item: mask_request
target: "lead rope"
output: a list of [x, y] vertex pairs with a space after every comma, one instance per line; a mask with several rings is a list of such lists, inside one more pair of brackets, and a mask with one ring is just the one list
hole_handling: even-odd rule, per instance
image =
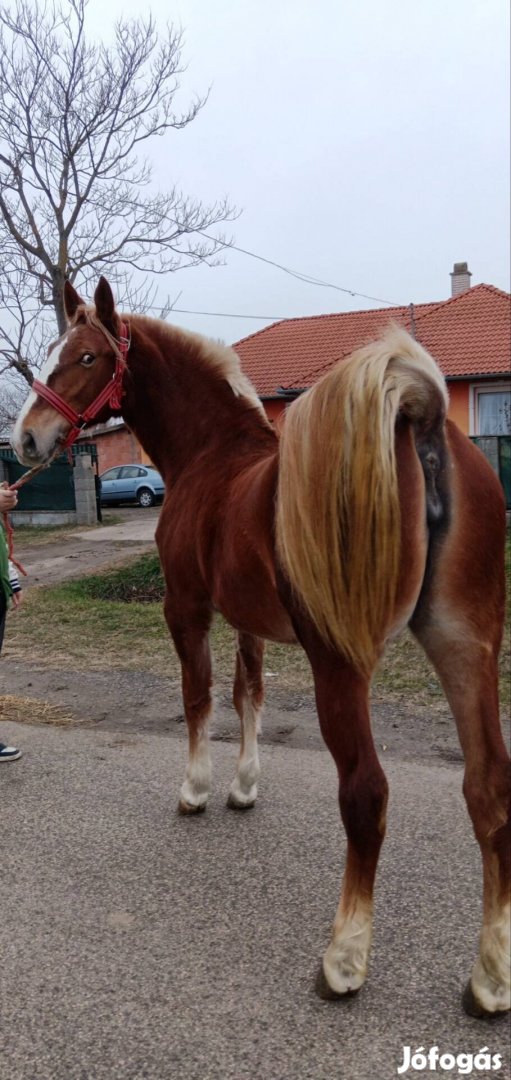
[[[27, 572], [19, 561], [14, 556], [14, 530], [9, 518], [9, 514], [6, 510], [3, 514], [4, 527], [7, 539], [8, 553], [9, 560], [23, 576], [27, 577]], [[17, 491], [39, 473], [50, 465], [56, 455], [55, 453], [50, 460], [44, 464], [36, 466], [26, 472], [13, 484], [9, 486], [8, 490]]]

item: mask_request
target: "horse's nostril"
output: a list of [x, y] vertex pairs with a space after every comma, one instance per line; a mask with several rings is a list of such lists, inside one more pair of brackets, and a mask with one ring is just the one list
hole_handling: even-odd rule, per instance
[[35, 439], [32, 432], [29, 430], [25, 430], [22, 437], [22, 443], [23, 451], [30, 456], [34, 456], [37, 452], [37, 448]]

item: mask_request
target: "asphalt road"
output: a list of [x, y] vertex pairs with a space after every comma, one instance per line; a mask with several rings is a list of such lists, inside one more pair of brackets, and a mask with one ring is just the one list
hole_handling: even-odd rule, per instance
[[500, 1052], [506, 1065], [498, 1071], [473, 1075], [509, 1077], [509, 1029], [505, 1023], [482, 1023], [463, 1016], [459, 997], [476, 949], [480, 914], [479, 859], [461, 797], [461, 769], [457, 766], [423, 766], [397, 761], [386, 763], [392, 789], [388, 834], [378, 880], [375, 937], [369, 982], [357, 997], [343, 1004], [322, 1002], [314, 995], [314, 976], [336, 906], [344, 846], [337, 813], [334, 769], [327, 753], [279, 746], [263, 747], [259, 806], [241, 816], [224, 808], [236, 747], [214, 743], [215, 791], [205, 816], [180, 819], [174, 813], [185, 755], [185, 739], [145, 734], [131, 736], [88, 730], [9, 725], [5, 732], [26, 754], [20, 763], [1, 766], [0, 795], [2, 834], [0, 969], [0, 1075], [3, 1080], [348, 1080], [391, 1080], [403, 1060], [403, 1047], [439, 1047], [442, 1053]]

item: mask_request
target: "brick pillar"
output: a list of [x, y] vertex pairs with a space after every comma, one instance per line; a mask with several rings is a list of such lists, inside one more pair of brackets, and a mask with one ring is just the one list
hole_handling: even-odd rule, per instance
[[76, 505], [77, 523], [85, 525], [97, 524], [97, 511], [95, 487], [94, 472], [92, 465], [92, 458], [88, 455], [76, 455], [73, 473]]

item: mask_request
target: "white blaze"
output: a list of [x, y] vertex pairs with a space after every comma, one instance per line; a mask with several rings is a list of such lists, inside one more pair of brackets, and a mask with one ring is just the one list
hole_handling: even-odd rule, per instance
[[[30, 410], [37, 400], [37, 394], [31, 389], [21, 409], [11, 436], [11, 443], [14, 449], [20, 458], [22, 453], [22, 439], [24, 422]], [[39, 381], [46, 386], [50, 376], [55, 370], [58, 364], [62, 350], [67, 340], [68, 334], [66, 334], [51, 351], [46, 360], [42, 368], [39, 377]]]

